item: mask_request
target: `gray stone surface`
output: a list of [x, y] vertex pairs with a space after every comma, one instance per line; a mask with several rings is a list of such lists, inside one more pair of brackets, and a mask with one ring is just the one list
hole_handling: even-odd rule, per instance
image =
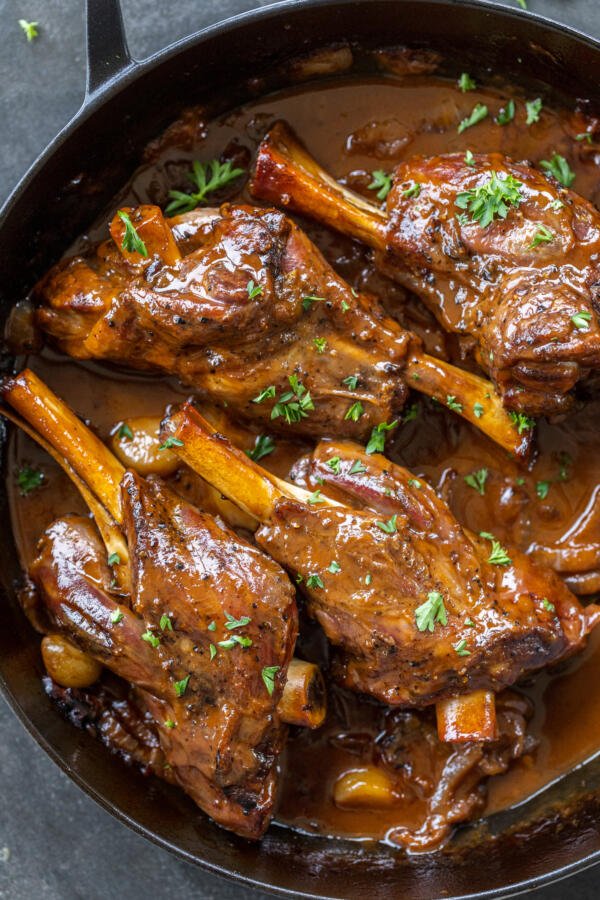
[[[126, 829], [93, 803], [59, 771], [21, 727], [5, 704], [0, 700], [0, 897], [9, 900], [87, 900], [162, 898], [218, 900], [260, 900], [264, 895], [221, 881], [175, 859]], [[0, 0], [0, 201], [61, 126], [65, 124], [81, 103], [84, 86], [83, 22], [81, 0]], [[138, 59], [204, 26], [241, 11], [268, 4], [268, 0], [176, 0], [122, 0], [131, 51]], [[530, 9], [600, 36], [600, 0], [529, 0]], [[576, 895], [580, 900], [596, 900], [600, 893], [600, 870], [591, 870], [560, 884], [529, 894], [535, 900], [559, 900]], [[23, 17], [40, 23], [40, 39], [31, 45], [26, 42], [16, 21]]]

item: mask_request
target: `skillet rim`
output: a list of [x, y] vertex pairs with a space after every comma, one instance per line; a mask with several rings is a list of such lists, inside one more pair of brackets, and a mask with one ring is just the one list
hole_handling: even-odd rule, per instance
[[[280, 0], [272, 4], [234, 15], [169, 44], [141, 61], [125, 56], [121, 68], [85, 95], [82, 105], [26, 170], [0, 208], [0, 234], [8, 217], [21, 195], [78, 128], [89, 119], [107, 102], [156, 67], [197, 45], [248, 24], [267, 23], [292, 10], [362, 6], [369, 0]], [[0, 670], [0, 692], [25, 729], [45, 752], [73, 782], [106, 811], [133, 831], [187, 862], [230, 881], [279, 896], [305, 898], [309, 900], [332, 900], [331, 895], [300, 891], [268, 883], [199, 857], [154, 832], [118, 807], [71, 767], [28, 716]], [[516, 8], [501, 6], [491, 0], [433, 0], [438, 5], [461, 10], [484, 11], [509, 24], [526, 16], [533, 27], [565, 37], [580, 45], [585, 45], [600, 56], [600, 41], [576, 28], [564, 25], [550, 17]], [[480, 898], [502, 898], [516, 896], [566, 879], [572, 875], [600, 864], [600, 848], [596, 851], [561, 867], [507, 886], [466, 894], [445, 894], [442, 900], [476, 900]], [[382, 0], [390, 5], [404, 0]], [[425, 4], [432, 0], [413, 0]], [[119, 0], [115, 0], [115, 9], [119, 9]]]

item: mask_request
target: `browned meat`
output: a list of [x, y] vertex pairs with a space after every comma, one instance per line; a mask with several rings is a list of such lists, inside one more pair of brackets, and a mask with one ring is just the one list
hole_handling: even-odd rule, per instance
[[113, 241], [100, 244], [95, 257], [73, 259], [56, 267], [38, 287], [38, 322], [63, 350], [75, 357], [110, 360], [141, 369], [156, 369], [172, 373], [233, 413], [283, 432], [314, 436], [335, 434], [365, 440], [376, 425], [393, 422], [408, 395], [407, 379], [415, 389], [438, 398], [518, 456], [526, 453], [531, 433], [515, 428], [489, 382], [421, 353], [419, 340], [386, 316], [373, 299], [356, 293], [332, 270], [309, 239], [286, 216], [275, 210], [226, 205], [219, 210], [205, 210], [165, 222], [158, 207], [143, 206], [129, 212], [148, 256], [122, 249], [122, 221], [116, 216], [111, 226]]
[[[385, 250], [375, 255], [380, 268], [422, 297], [446, 330], [475, 338], [477, 359], [499, 387], [508, 407], [532, 414], [551, 413], [567, 407], [570, 389], [590, 370], [600, 366], [600, 259], [600, 215], [590, 203], [524, 163], [515, 163], [498, 154], [475, 154], [473, 165], [467, 165], [461, 153], [428, 159], [414, 158], [398, 166], [387, 201], [388, 219]], [[516, 203], [507, 203], [507, 218], [496, 217], [486, 228], [464, 205], [472, 195], [488, 191], [493, 179], [514, 184]], [[419, 197], [406, 197], [407, 188], [416, 183], [420, 185]]]
[[[30, 572], [54, 625], [69, 634], [81, 647], [139, 689], [143, 705], [155, 721], [165, 759], [171, 765], [174, 779], [215, 821], [247, 837], [259, 837], [268, 825], [275, 797], [276, 761], [285, 735], [276, 710], [297, 631], [293, 592], [280, 569], [230, 532], [171, 493], [158, 479], [145, 481], [128, 472], [122, 488], [133, 575], [132, 610], [120, 604], [111, 587], [112, 572], [105, 563], [105, 550], [89, 521], [75, 518], [55, 521], [42, 540], [39, 555]], [[275, 666], [273, 694], [269, 693], [261, 675], [265, 666]], [[248, 623], [228, 631], [228, 617]]]
[[[423, 485], [424, 502], [407, 482], [411, 474], [397, 469], [381, 455], [370, 456], [355, 444], [345, 452], [334, 443], [323, 445], [327, 461], [321, 469], [325, 493], [319, 487], [313, 494], [274, 479], [231, 445], [188, 403], [164, 423], [164, 435], [177, 439], [175, 452], [202, 476], [261, 522], [254, 539], [274, 558], [293, 573], [308, 602], [308, 609], [340, 652], [335, 672], [343, 686], [367, 693], [392, 706], [427, 706], [443, 698], [477, 689], [500, 690], [527, 672], [554, 661], [579, 647], [596, 618], [596, 607], [587, 613], [554, 573], [538, 567], [516, 550], [508, 553], [492, 538], [467, 535], [435, 494]], [[359, 483], [366, 475], [368, 506], [380, 495], [391, 504], [376, 514], [366, 509], [353, 509], [328, 498], [328, 482], [347, 488], [346, 481]]]
[[420, 822], [416, 827], [397, 827], [388, 832], [387, 839], [414, 852], [425, 852], [439, 847], [450, 835], [455, 825], [475, 818], [483, 809], [486, 797], [486, 781], [488, 777], [506, 772], [513, 761], [533, 751], [537, 743], [527, 732], [527, 725], [533, 711], [530, 702], [520, 695], [507, 691], [497, 697], [497, 739], [491, 743], [472, 743], [456, 747], [438, 740], [433, 718], [430, 713], [404, 710], [390, 713], [378, 745], [381, 763], [395, 778], [395, 786], [406, 804], [419, 803], [425, 807]]
[[[78, 486], [98, 523], [78, 517], [62, 518], [51, 525], [40, 542], [39, 553], [30, 570], [52, 629], [67, 635], [84, 651], [138, 689], [140, 702], [156, 724], [161, 748], [174, 779], [215, 821], [245, 837], [259, 838], [269, 824], [275, 799], [276, 765], [286, 732], [278, 711], [298, 630], [295, 591], [281, 568], [219, 521], [178, 496], [156, 476], [145, 478], [123, 468], [95, 435], [29, 370], [3, 382], [4, 399], [28, 421], [15, 420], [58, 460]], [[119, 554], [107, 552], [106, 542], [116, 535], [120, 536]]]
[[524, 163], [515, 163], [499, 154], [476, 154], [467, 162], [463, 154], [411, 159], [398, 165], [387, 200], [387, 213], [336, 183], [319, 167], [284, 123], [276, 123], [259, 148], [252, 188], [254, 196], [303, 213], [373, 246], [378, 267], [422, 298], [446, 330], [468, 337], [483, 368], [490, 373], [510, 410], [532, 415], [555, 412], [568, 407], [572, 386], [600, 363], [600, 263], [600, 214], [590, 203]]

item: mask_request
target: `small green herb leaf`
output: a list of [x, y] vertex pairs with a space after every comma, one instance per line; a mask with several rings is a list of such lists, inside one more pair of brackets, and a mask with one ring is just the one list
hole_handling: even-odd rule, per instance
[[20, 493], [25, 496], [40, 487], [44, 481], [44, 475], [41, 471], [28, 466], [24, 466], [17, 472], [17, 483]]
[[356, 390], [359, 378], [359, 376], [355, 375], [351, 375], [343, 379], [342, 383], [348, 387], [352, 391]]
[[322, 302], [325, 298], [312, 295], [305, 295], [302, 300], [302, 307], [305, 312], [309, 311], [313, 304], [317, 302]]
[[190, 673], [187, 676], [180, 680], [174, 683], [174, 687], [175, 691], [177, 697], [183, 697], [187, 689], [190, 678]]
[[497, 124], [504, 126], [510, 123], [514, 119], [515, 111], [515, 105], [514, 100], [511, 99], [498, 113], [495, 120]]
[[312, 574], [307, 578], [306, 583], [307, 587], [313, 589], [317, 588], [322, 589], [324, 588], [324, 584], [322, 580], [318, 574]]
[[376, 170], [372, 172], [372, 180], [368, 187], [369, 190], [377, 190], [377, 198], [381, 201], [385, 200], [392, 187], [392, 176], [387, 174], [382, 170]]
[[539, 498], [543, 500], [548, 496], [550, 485], [550, 481], [538, 481], [536, 484], [536, 493]]
[[308, 498], [307, 502], [312, 505], [318, 504], [326, 502], [321, 493], [320, 489], [315, 490]]
[[465, 154], [464, 161], [467, 166], [474, 167], [475, 165], [475, 158], [471, 150], [469, 148]]
[[111, 613], [110, 619], [113, 624], [118, 624], [124, 617], [124, 613], [118, 608]]
[[485, 539], [491, 541], [492, 546], [488, 562], [494, 565], [507, 566], [512, 564], [512, 561], [498, 540], [491, 534], [487, 532], [480, 532], [480, 536]]
[[418, 198], [421, 192], [421, 186], [418, 182], [414, 182], [402, 191], [402, 197], [407, 199]]
[[482, 468], [465, 476], [464, 479], [466, 484], [475, 490], [482, 496], [485, 494], [485, 486], [488, 476], [488, 468]]
[[384, 532], [390, 534], [397, 532], [397, 514], [394, 514], [389, 520], [385, 521], [376, 521], [376, 525]]
[[484, 408], [482, 404], [478, 402], [476, 402], [473, 407], [473, 411], [476, 418], [481, 418], [484, 413]]
[[168, 436], [164, 443], [159, 446], [159, 450], [164, 450], [171, 449], [174, 447], [180, 447], [184, 446], [184, 442], [178, 438], [173, 436]]
[[572, 185], [575, 179], [575, 174], [564, 157], [559, 154], [554, 154], [551, 160], [541, 160], [540, 165], [542, 169], [552, 175], [559, 183], [568, 188]]
[[141, 636], [142, 640], [148, 643], [155, 649], [160, 645], [160, 638], [158, 637], [148, 630]]
[[263, 458], [274, 452], [276, 445], [274, 440], [269, 435], [259, 435], [256, 439], [254, 447], [250, 450], [245, 451], [248, 456], [253, 460], [258, 461]]
[[510, 411], [508, 416], [516, 427], [519, 435], [523, 434], [524, 432], [532, 429], [535, 425], [535, 420], [525, 414], [520, 412]]
[[253, 642], [251, 638], [235, 634], [222, 641], [218, 641], [218, 646], [227, 650], [233, 649], [237, 644], [243, 648], [249, 648]]
[[254, 398], [253, 398], [252, 402], [259, 404], [270, 398], [275, 398], [276, 394], [276, 390], [274, 385], [271, 385], [262, 391]]
[[555, 605], [550, 602], [547, 598], [542, 598], [542, 604], [544, 608], [545, 609], [550, 612], [555, 612]]
[[330, 564], [328, 568], [328, 571], [333, 574], [337, 574], [341, 571], [341, 567], [338, 563], [337, 561], [333, 560]]
[[359, 420], [364, 413], [364, 407], [360, 401], [357, 401], [349, 407], [344, 416], [344, 420], [350, 420], [355, 422]]
[[135, 252], [144, 257], [148, 257], [148, 252], [146, 246], [139, 236], [137, 231], [134, 226], [129, 215], [120, 209], [117, 214], [125, 226], [125, 230], [121, 247], [128, 252]]
[[464, 72], [460, 75], [458, 82], [459, 89], [464, 93], [475, 90], [477, 86], [476, 82], [468, 73]]
[[226, 620], [225, 627], [229, 630], [234, 630], [238, 628], [243, 627], [247, 625], [251, 622], [251, 618], [247, 616], [243, 616], [238, 619], [236, 619], [230, 614], [226, 612], [225, 615]]
[[340, 475], [340, 466], [341, 460], [339, 456], [335, 456], [327, 461], [327, 465], [336, 475]]
[[188, 179], [196, 186], [197, 190], [188, 193], [176, 190], [168, 191], [172, 202], [167, 206], [165, 212], [170, 216], [193, 210], [200, 204], [205, 202], [208, 195], [222, 188], [243, 174], [244, 170], [240, 168], [233, 168], [232, 161], [220, 162], [217, 158], [204, 163], [195, 160], [192, 164], [192, 169], [188, 174]]
[[252, 279], [247, 282], [247, 293], [249, 299], [255, 299], [263, 294], [263, 289], [261, 285], [256, 283]]
[[349, 471], [350, 475], [362, 474], [367, 471], [367, 470], [363, 463], [359, 460], [355, 460], [352, 465]]
[[280, 666], [265, 666], [262, 670], [261, 675], [269, 696], [272, 696], [274, 689], [274, 681], [276, 673], [280, 670]]
[[462, 413], [463, 407], [461, 403], [457, 401], [453, 395], [447, 395], [446, 400], [446, 404], [448, 408], [458, 413]]
[[588, 311], [583, 310], [575, 314], [571, 317], [571, 321], [577, 329], [587, 331], [590, 327], [589, 323], [591, 322], [592, 318], [592, 314]]
[[28, 21], [24, 19], [19, 19], [18, 23], [25, 35], [28, 42], [32, 42], [36, 38], [39, 36], [38, 27], [38, 22]]
[[540, 115], [543, 105], [541, 98], [538, 98], [532, 101], [527, 101], [525, 105], [527, 114], [526, 121], [526, 125], [528, 126], [539, 121]]
[[459, 193], [456, 198], [456, 204], [459, 208], [469, 211], [472, 222], [478, 222], [484, 228], [488, 227], [495, 218], [506, 219], [511, 206], [518, 206], [523, 198], [520, 190], [522, 183], [509, 174], [502, 177], [495, 171], [490, 173], [489, 179], [475, 188]]
[[453, 646], [458, 656], [463, 657], [469, 656], [470, 652], [467, 648], [467, 640], [463, 639]]
[[119, 553], [113, 552], [108, 556], [107, 564], [110, 566], [120, 565], [121, 559]]
[[433, 632], [437, 621], [443, 626], [447, 625], [447, 615], [442, 594], [436, 591], [428, 592], [428, 599], [415, 610], [415, 618], [417, 627], [420, 632], [428, 631]]
[[528, 249], [533, 249], [537, 247], [541, 244], [546, 244], [552, 242], [555, 236], [546, 226], [540, 224], [535, 233], [532, 241]]
[[486, 105], [478, 103], [473, 109], [469, 116], [463, 119], [460, 123], [457, 130], [459, 134], [463, 132], [467, 129], [477, 124], [487, 117], [488, 113], [488, 109]]
[[396, 428], [398, 424], [398, 420], [395, 420], [390, 423], [380, 423], [372, 429], [371, 435], [366, 447], [366, 454], [372, 454], [378, 452], [382, 454], [385, 448], [386, 437], [386, 433]]
[[318, 353], [321, 354], [324, 352], [327, 347], [327, 339], [322, 337], [317, 337], [313, 339], [313, 343]]

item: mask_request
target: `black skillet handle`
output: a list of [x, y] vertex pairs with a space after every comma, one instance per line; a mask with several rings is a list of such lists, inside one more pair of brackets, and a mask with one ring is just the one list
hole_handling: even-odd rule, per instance
[[134, 65], [128, 49], [120, 4], [120, 0], [86, 0], [86, 13], [85, 22], [87, 46], [87, 79], [86, 102], [97, 92], [113, 81], [125, 70]]

